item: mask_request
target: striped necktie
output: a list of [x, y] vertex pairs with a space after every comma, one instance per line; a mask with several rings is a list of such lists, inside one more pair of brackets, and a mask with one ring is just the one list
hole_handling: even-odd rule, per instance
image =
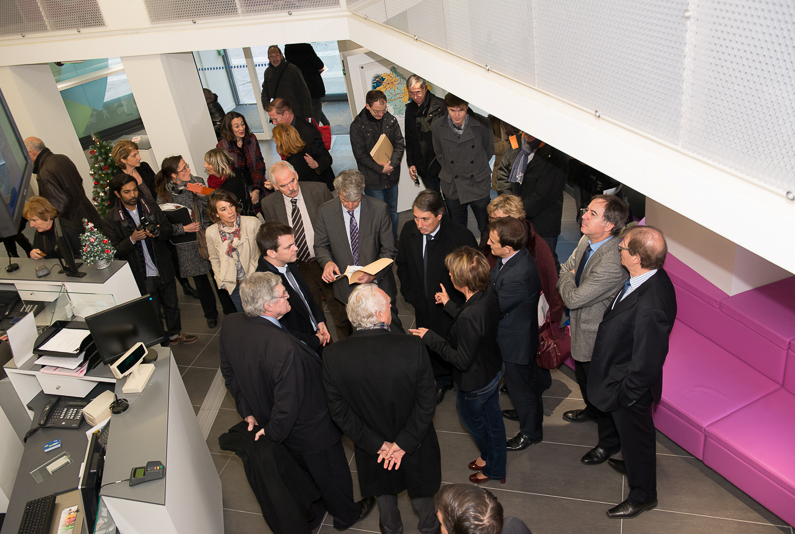
[[354, 211], [348, 211], [350, 218], [350, 241], [353, 260], [353, 265], [359, 266], [358, 241], [359, 233]]
[[297, 260], [301, 262], [307, 262], [310, 260], [311, 256], [309, 252], [304, 228], [300, 211], [297, 204], [298, 200], [296, 197], [291, 200], [292, 207], [291, 216], [295, 241], [298, 249], [297, 256]]

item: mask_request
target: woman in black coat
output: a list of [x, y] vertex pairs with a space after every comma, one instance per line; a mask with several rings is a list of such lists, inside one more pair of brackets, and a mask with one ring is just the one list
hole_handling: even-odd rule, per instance
[[25, 205], [23, 209], [23, 217], [29, 221], [32, 228], [36, 230], [33, 241], [33, 248], [30, 252], [30, 258], [34, 259], [53, 258], [61, 258], [62, 254], [56, 249], [55, 222], [57, 218], [74, 257], [82, 257], [82, 248], [79, 236], [85, 231], [83, 227], [66, 219], [56, 217], [57, 211], [46, 198], [34, 195]]
[[[156, 198], [155, 187], [155, 173], [147, 162], [142, 161], [137, 143], [130, 140], [119, 140], [112, 150], [112, 157], [119, 170], [116, 174], [125, 173], [135, 178], [140, 192], [154, 202]], [[109, 202], [115, 203], [115, 199], [109, 199]]]
[[498, 299], [489, 282], [489, 265], [483, 254], [471, 247], [462, 247], [449, 254], [445, 260], [454, 288], [464, 294], [467, 302], [459, 309], [444, 290], [436, 294], [436, 302], [443, 305], [447, 313], [456, 318], [447, 340], [427, 328], [411, 329], [411, 333], [421, 337], [425, 344], [453, 366], [453, 379], [458, 386], [457, 405], [461, 422], [470, 433], [481, 453], [480, 457], [469, 464], [469, 468], [479, 472], [470, 476], [470, 481], [477, 484], [493, 479], [505, 482], [507, 447], [505, 428], [499, 402], [499, 383], [504, 373], [504, 369], [497, 339], [500, 310]]
[[331, 167], [333, 160], [328, 150], [322, 144], [318, 152], [313, 152], [299, 134], [296, 128], [288, 124], [277, 124], [272, 131], [273, 139], [279, 154], [294, 167], [298, 174], [299, 180], [321, 182], [327, 185], [329, 190], [333, 190], [334, 173]]

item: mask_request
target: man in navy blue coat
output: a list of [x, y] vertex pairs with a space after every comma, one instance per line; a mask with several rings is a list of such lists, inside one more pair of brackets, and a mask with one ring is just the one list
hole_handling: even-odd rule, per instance
[[524, 223], [512, 217], [506, 217], [492, 221], [488, 226], [489, 238], [488, 243], [498, 260], [490, 275], [490, 282], [495, 288], [499, 300], [501, 317], [498, 328], [498, 340], [505, 367], [505, 382], [516, 412], [503, 411], [504, 416], [518, 419], [520, 423], [520, 433], [508, 440], [507, 449], [513, 451], [522, 450], [541, 441], [543, 437], [542, 423], [543, 415], [541, 371], [536, 362], [538, 343], [538, 306], [541, 290], [540, 279], [535, 261], [525, 246], [527, 237]]

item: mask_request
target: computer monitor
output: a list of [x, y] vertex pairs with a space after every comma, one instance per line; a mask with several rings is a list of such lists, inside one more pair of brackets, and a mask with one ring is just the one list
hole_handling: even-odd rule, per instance
[[85, 321], [91, 333], [99, 354], [105, 364], [112, 364], [122, 356], [132, 347], [139, 342], [143, 343], [147, 348], [167, 340], [162, 324], [154, 307], [153, 297], [146, 295], [86, 317]]
[[[94, 533], [99, 502], [106, 448], [106, 444], [100, 440], [101, 430], [96, 430], [91, 434], [85, 456], [78, 486], [82, 505], [85, 524], [89, 533]], [[111, 424], [107, 422], [106, 426]]]
[[68, 240], [64, 234], [60, 219], [56, 217], [54, 220], [54, 231], [56, 243], [56, 249], [62, 269], [61, 273], [71, 277], [84, 277], [87, 273], [78, 271], [78, 267], [83, 263], [76, 263], [74, 251], [73, 252]]
[[30, 159], [23, 140], [1, 91], [0, 92], [0, 197], [4, 200], [0, 204], [0, 238], [13, 236], [19, 233], [19, 227], [22, 216], [23, 207], [28, 195], [34, 162]]

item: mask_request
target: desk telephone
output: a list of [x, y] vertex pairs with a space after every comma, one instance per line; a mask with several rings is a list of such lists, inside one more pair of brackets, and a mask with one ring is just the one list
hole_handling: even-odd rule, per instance
[[86, 407], [91, 400], [79, 399], [71, 398], [63, 399], [59, 396], [55, 396], [50, 398], [41, 413], [38, 420], [38, 427], [56, 427], [61, 428], [74, 429], [79, 427], [83, 417], [83, 408]]

